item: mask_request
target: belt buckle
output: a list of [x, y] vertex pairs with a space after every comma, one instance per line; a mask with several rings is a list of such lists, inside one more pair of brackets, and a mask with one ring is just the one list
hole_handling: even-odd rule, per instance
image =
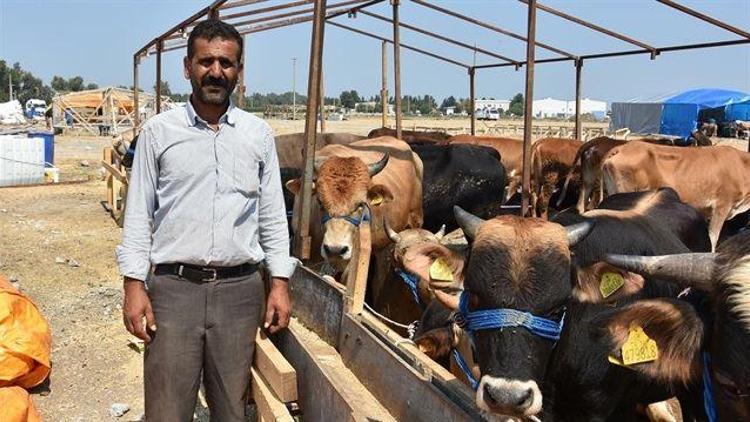
[[207, 282], [217, 281], [217, 270], [214, 268], [203, 268], [202, 271], [210, 271], [214, 274], [209, 278], [203, 278], [202, 281]]

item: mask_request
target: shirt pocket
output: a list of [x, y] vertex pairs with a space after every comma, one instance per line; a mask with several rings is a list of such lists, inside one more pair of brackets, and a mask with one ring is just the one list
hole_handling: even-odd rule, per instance
[[261, 166], [260, 162], [255, 159], [245, 159], [235, 158], [232, 172], [231, 183], [233, 190], [247, 197], [258, 197], [260, 193], [260, 172]]

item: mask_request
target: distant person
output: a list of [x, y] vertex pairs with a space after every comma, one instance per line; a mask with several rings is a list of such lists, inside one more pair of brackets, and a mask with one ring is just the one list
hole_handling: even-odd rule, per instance
[[46, 127], [48, 131], [52, 130], [53, 121], [52, 123], [53, 117], [53, 110], [51, 106], [45, 110], [45, 121]]
[[715, 119], [711, 118], [707, 122], [703, 122], [700, 127], [700, 131], [707, 137], [712, 137], [717, 136], [718, 130], [718, 126]]
[[[262, 120], [234, 106], [229, 100], [242, 67], [243, 38], [230, 24], [210, 19], [196, 25], [188, 38], [187, 55], [184, 59], [184, 74], [192, 84], [192, 94], [186, 106], [166, 111], [146, 121], [139, 134], [129, 186], [122, 242], [117, 248], [119, 268], [124, 277], [123, 321], [128, 331], [147, 342], [144, 356], [145, 416], [149, 422], [191, 421], [202, 377], [212, 421], [244, 422], [255, 336], [260, 323], [273, 334], [288, 325], [291, 310], [287, 282], [296, 267], [296, 259], [290, 257], [287, 223], [278, 160], [271, 128]], [[267, 292], [257, 267], [263, 262], [271, 278]]]
[[65, 119], [67, 127], [72, 128], [73, 128], [73, 116], [69, 108], [66, 108], [64, 114]]

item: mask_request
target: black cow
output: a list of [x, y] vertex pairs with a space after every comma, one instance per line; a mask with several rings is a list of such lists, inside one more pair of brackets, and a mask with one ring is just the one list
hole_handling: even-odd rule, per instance
[[[696, 392], [695, 397], [702, 398], [704, 385], [712, 385], [717, 421], [743, 421], [750, 420], [750, 329], [750, 232], [743, 232], [721, 244], [715, 254], [694, 254], [651, 257], [615, 255], [606, 258], [611, 264], [648, 276], [652, 276], [672, 279], [708, 294], [709, 318], [699, 318], [700, 310], [685, 302], [663, 299], [644, 300], [634, 303], [611, 315], [604, 323], [611, 341], [610, 346], [614, 351], [622, 346], [624, 334], [631, 325], [638, 325], [659, 344], [661, 357], [655, 361], [638, 365], [634, 369], [649, 379], [681, 385], [690, 383]], [[699, 398], [697, 404], [704, 404]]]
[[[469, 312], [491, 309], [511, 309], [529, 313], [556, 325], [564, 315], [564, 327], [558, 344], [523, 327], [475, 330], [476, 354], [482, 376], [476, 399], [479, 407], [486, 411], [524, 418], [536, 417], [546, 420], [635, 420], [637, 405], [661, 401], [680, 393], [668, 385], [640, 377], [637, 372], [608, 363], [609, 340], [601, 334], [601, 326], [596, 323], [597, 317], [635, 299], [634, 295], [623, 295], [616, 303], [586, 302], [572, 300], [571, 251], [592, 235], [593, 222], [585, 222], [564, 228], [557, 224], [537, 219], [522, 219], [512, 216], [504, 216], [485, 221], [457, 209], [457, 219], [467, 236], [472, 239], [470, 257], [464, 273], [465, 301]], [[608, 219], [598, 219], [595, 224], [604, 223], [599, 235], [613, 239], [638, 226], [612, 226], [607, 234]], [[671, 239], [668, 243], [680, 252], [688, 250], [679, 240]], [[677, 289], [666, 288], [668, 293]]]
[[422, 145], [411, 145], [412, 150], [421, 158], [424, 167], [423, 186], [423, 199], [424, 221], [422, 227], [430, 231], [437, 231], [444, 223], [448, 232], [458, 228], [453, 213], [453, 206], [457, 205], [484, 218], [495, 216], [500, 212], [506, 181], [506, 174], [497, 151], [489, 147], [470, 145]]

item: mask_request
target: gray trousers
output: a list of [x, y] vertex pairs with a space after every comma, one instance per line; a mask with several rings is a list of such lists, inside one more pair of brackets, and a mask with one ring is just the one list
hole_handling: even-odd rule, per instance
[[258, 271], [249, 276], [216, 280], [212, 282], [196, 283], [175, 275], [156, 275], [148, 282], [148, 293], [156, 319], [157, 331], [150, 334], [153, 340], [146, 347], [144, 358], [145, 412], [147, 422], [192, 422], [202, 373], [211, 420], [217, 422], [244, 422], [250, 371], [254, 350], [254, 339], [262, 316], [265, 300], [265, 288]]

